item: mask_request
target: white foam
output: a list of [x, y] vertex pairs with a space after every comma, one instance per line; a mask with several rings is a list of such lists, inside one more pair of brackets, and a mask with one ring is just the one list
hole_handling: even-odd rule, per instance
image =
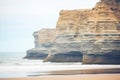
[[19, 65], [13, 65], [5, 66], [7, 65], [0, 66], [0, 73], [3, 72], [40, 72], [47, 71], [62, 70], [76, 70], [80, 69], [78, 70], [85, 69], [101, 69], [116, 68], [120, 68], [120, 65], [82, 65], [79, 63], [80, 64], [76, 63], [78, 64], [73, 63], [75, 64], [71, 64], [63, 63], [64, 64], [60, 63], [61, 64], [56, 63], [50, 64], [52, 63], [44, 63], [40, 64], [36, 63], [37, 64], [31, 63], [32, 64], [28, 63], [30, 64], [27, 64], [23, 65], [25, 64]]
[[[83, 65], [80, 63], [54, 63], [48, 62], [44, 63], [40, 60], [25, 60], [21, 59], [21, 60], [18, 61], [18, 60], [12, 62], [8, 61], [8, 62], [4, 64], [0, 64], [0, 77], [11, 77], [9, 76], [14, 77], [18, 77], [16, 76], [21, 77], [22, 77], [33, 74], [37, 72], [40, 74], [44, 74], [44, 72], [54, 71], [63, 70], [75, 70], [90, 69], [101, 69], [116, 68], [120, 68], [120, 65]], [[14, 75], [14, 74], [18, 74], [19, 75]]]

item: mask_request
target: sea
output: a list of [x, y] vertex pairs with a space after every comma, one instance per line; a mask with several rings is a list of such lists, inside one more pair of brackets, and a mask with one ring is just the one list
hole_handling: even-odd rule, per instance
[[33, 60], [23, 59], [23, 57], [27, 54], [24, 52], [0, 52], [0, 78], [9, 78], [22, 77], [26, 77], [41, 76], [49, 75], [51, 71], [69, 70], [76, 70], [91, 69], [96, 69], [111, 68], [120, 68], [120, 65], [103, 65], [93, 64], [85, 65], [84, 63], [84, 65], [79, 62], [71, 62], [67, 63], [69, 62], [58, 63], [44, 62], [41, 60]]

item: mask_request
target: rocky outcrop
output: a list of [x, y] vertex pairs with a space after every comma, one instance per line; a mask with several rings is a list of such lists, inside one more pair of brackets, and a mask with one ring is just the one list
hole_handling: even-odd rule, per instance
[[81, 34], [81, 30], [78, 26], [81, 19], [82, 22], [86, 22], [85, 19], [86, 21], [89, 15], [89, 13], [87, 13], [91, 10], [63, 10], [60, 12], [60, 16], [57, 23], [56, 30], [56, 34], [55, 45], [52, 49], [51, 47], [51, 52], [49, 53], [52, 53], [48, 55], [48, 56], [44, 61], [60, 62], [81, 62], [82, 60], [83, 53], [81, 51], [81, 40], [80, 38], [82, 37], [78, 37], [79, 35], [80, 32]]
[[[85, 64], [120, 64], [120, 1], [118, 0], [100, 0], [95, 6], [93, 9], [88, 9], [80, 10], [82, 9], [74, 10], [61, 10], [60, 12], [60, 16], [57, 22], [56, 28], [52, 35], [50, 33], [50, 35], [52, 39], [47, 39], [49, 38], [45, 35], [41, 34], [41, 36], [39, 36], [39, 40], [37, 37], [35, 43], [36, 44], [36, 48], [39, 48], [39, 49], [42, 50], [47, 49], [48, 53], [47, 51], [48, 56], [44, 59], [44, 61], [59, 62], [81, 62], [81, 61]], [[46, 44], [50, 41], [53, 45], [51, 47], [51, 43], [49, 48], [44, 47], [45, 48], [44, 49], [40, 49], [41, 48], [43, 48], [43, 46], [40, 45]], [[42, 52], [43, 51], [38, 51], [38, 52]], [[45, 37], [40, 37], [43, 36]], [[46, 55], [46, 50], [45, 53]]]
[[[109, 3], [108, 0], [100, 0], [102, 1], [98, 2], [93, 10], [93, 13], [95, 13], [95, 15], [90, 17], [91, 22], [94, 21], [92, 22], [96, 23], [96, 29], [95, 33], [88, 37], [89, 38], [95, 36], [93, 39], [96, 40], [92, 42], [90, 41], [83, 43], [83, 49], [82, 49], [84, 52], [83, 59], [83, 63], [91, 64], [95, 63], [93, 64], [120, 64], [120, 44], [119, 46], [120, 42], [120, 23], [119, 19], [120, 19], [118, 14], [116, 13], [119, 12], [120, 14], [120, 12], [117, 6], [116, 5], [119, 5], [120, 1], [118, 2], [115, 0], [109, 0]], [[115, 5], [116, 6], [116, 10], [112, 9], [115, 8]], [[90, 45], [92, 47], [87, 47]]]
[[50, 53], [46, 59], [44, 61], [59, 62], [81, 62], [82, 61], [82, 57], [83, 55], [80, 51], [80, 43], [78, 42], [74, 42], [66, 43], [68, 42], [63, 43], [61, 40], [62, 43], [56, 43], [54, 47], [51, 49]]
[[[110, 63], [113, 64], [120, 63], [120, 45], [119, 47], [120, 41], [120, 30], [119, 13], [118, 15], [119, 9], [117, 5], [119, 5], [119, 2], [116, 2], [116, 0], [108, 0], [110, 1], [105, 0], [101, 0], [101, 1], [97, 3], [95, 7], [93, 9], [83, 10], [63, 10], [60, 12], [60, 16], [57, 23], [56, 30], [56, 34], [55, 47], [51, 49], [51, 51], [49, 55], [45, 60], [46, 61], [61, 62], [65, 62], [65, 61], [69, 62], [76, 61], [74, 62], [81, 61], [84, 63], [90, 63], [90, 64], [94, 63], [103, 64], [101, 63], [110, 64]], [[77, 52], [77, 57], [75, 56], [76, 54]], [[115, 6], [117, 7], [115, 9]], [[72, 58], [70, 57], [73, 56]], [[109, 5], [108, 3], [109, 1]]]
[[26, 59], [43, 59], [47, 57], [48, 55], [48, 51], [45, 47], [44, 49], [38, 48], [32, 48], [34, 49], [27, 50], [27, 55], [23, 58]]
[[35, 39], [34, 44], [35, 42], [35, 48], [33, 48], [29, 50], [27, 50], [27, 55], [23, 58], [30, 59], [43, 59], [47, 57], [49, 52], [50, 48], [54, 46], [55, 34], [55, 29], [42, 29], [39, 31], [37, 31], [33, 33], [33, 35]]
[[45, 47], [49, 47], [47, 48], [52, 47], [48, 44], [53, 43], [54, 43], [55, 37], [55, 29], [42, 29], [39, 31], [37, 31], [33, 33], [33, 35], [35, 39], [34, 44], [35, 42], [35, 48]]

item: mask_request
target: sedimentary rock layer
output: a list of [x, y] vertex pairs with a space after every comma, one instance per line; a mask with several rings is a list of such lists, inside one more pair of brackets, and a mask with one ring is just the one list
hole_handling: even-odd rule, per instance
[[[44, 61], [59, 62], [81, 62], [81, 61], [85, 64], [120, 64], [120, 0], [100, 0], [95, 6], [95, 7], [91, 9], [87, 9], [67, 10], [62, 10], [60, 11], [60, 15], [57, 22], [56, 27], [56, 29], [52, 30], [47, 29], [38, 31], [34, 33], [35, 41], [35, 49], [38, 48], [38, 51], [34, 53], [36, 54], [37, 53], [42, 54], [40, 53], [46, 54], [47, 52], [48, 56], [44, 59]], [[28, 55], [31, 54], [32, 51], [28, 51]], [[40, 58], [40, 57], [41, 56], [37, 57]]]
[[32, 59], [43, 59], [47, 57], [49, 52], [50, 48], [54, 46], [55, 34], [55, 29], [42, 29], [39, 31], [37, 31], [33, 33], [33, 35], [35, 39], [34, 44], [35, 42], [35, 48], [34, 48], [27, 50], [27, 55], [23, 58]]
[[68, 43], [64, 42], [66, 43], [56, 43], [55, 45], [51, 50], [48, 56], [44, 61], [59, 62], [81, 62], [82, 61], [82, 57], [83, 55], [80, 51], [80, 47], [81, 47], [79, 42], [72, 42]]
[[[119, 13], [118, 15], [119, 9], [119, 0], [118, 2], [115, 0], [108, 0], [110, 1], [101, 0], [101, 1], [97, 3], [95, 7], [93, 9], [83, 10], [63, 10], [60, 12], [60, 16], [57, 23], [56, 28], [56, 35], [55, 46], [52, 50], [51, 48], [51, 52], [45, 61], [54, 61], [52, 62], [66, 61], [70, 62], [75, 61], [81, 61], [84, 63], [114, 63], [120, 63], [119, 61], [120, 55], [120, 45], [119, 47], [120, 41], [120, 32]], [[71, 54], [72, 51], [77, 51], [78, 54], [80, 54], [76, 57], [73, 56], [71, 59], [72, 54], [76, 54], [75, 52]], [[74, 47], [72, 46], [73, 44], [74, 42]], [[66, 44], [70, 43], [69, 44], [69, 45]], [[85, 57], [80, 57], [83, 56]], [[109, 1], [109, 5], [108, 3]], [[90, 58], [89, 56], [90, 54]]]

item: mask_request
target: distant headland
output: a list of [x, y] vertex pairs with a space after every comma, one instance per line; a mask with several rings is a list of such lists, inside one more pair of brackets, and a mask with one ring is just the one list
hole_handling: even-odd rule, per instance
[[84, 64], [120, 64], [120, 0], [100, 0], [95, 6], [94, 8], [90, 9], [86, 9], [66, 10], [61, 10], [60, 12], [60, 16], [57, 22], [56, 27], [55, 29], [42, 29], [39, 31], [34, 32], [33, 37], [34, 35], [35, 41], [35, 48], [27, 50], [27, 55], [23, 58], [30, 59], [43, 59], [43, 61], [57, 62], [81, 62]]

